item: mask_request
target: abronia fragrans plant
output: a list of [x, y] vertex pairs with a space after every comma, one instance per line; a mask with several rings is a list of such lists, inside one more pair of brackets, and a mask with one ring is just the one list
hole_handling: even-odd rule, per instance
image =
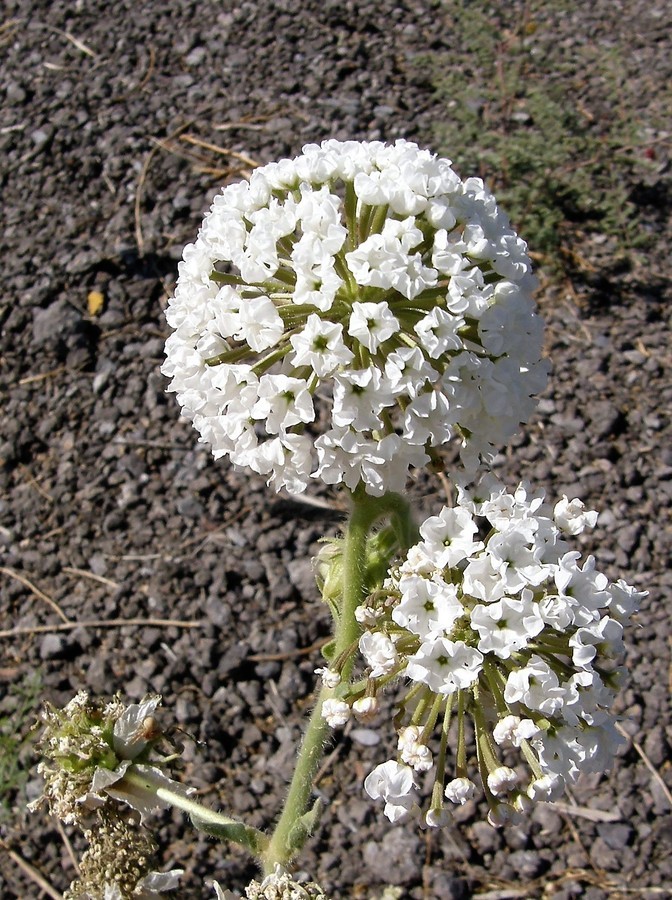
[[[311, 789], [331, 730], [354, 715], [369, 723], [380, 717], [382, 689], [397, 688], [397, 756], [373, 768], [363, 786], [392, 822], [414, 816], [433, 828], [450, 822], [450, 805], [484, 792], [492, 825], [500, 826], [526, 811], [535, 800], [556, 797], [581, 771], [604, 772], [618, 742], [609, 707], [621, 677], [622, 626], [643, 596], [623, 582], [609, 583], [590, 557], [582, 566], [568, 539], [595, 524], [596, 514], [565, 497], [553, 506], [524, 483], [511, 494], [487, 470], [495, 451], [529, 418], [548, 372], [541, 355], [542, 325], [531, 297], [535, 284], [526, 247], [479, 178], [460, 179], [447, 161], [402, 139], [394, 144], [329, 141], [305, 147], [302, 156], [257, 168], [248, 181], [226, 186], [215, 199], [194, 244], [186, 246], [167, 316], [171, 329], [163, 369], [185, 415], [215, 455], [265, 477], [272, 487], [299, 494], [317, 480], [338, 487], [350, 498], [350, 513], [341, 538], [328, 541], [317, 559], [318, 584], [334, 618], [333, 640], [325, 648], [320, 687], [281, 814], [268, 832], [206, 808], [163, 772], [176, 754], [160, 755], [154, 728], [157, 697], [125, 707], [118, 699], [103, 707], [81, 695], [62, 711], [47, 710], [42, 743], [45, 798], [56, 816], [86, 826], [93, 851], [69, 897], [94, 900], [157, 896], [174, 885], [178, 874], [153, 872], [145, 832], [150, 811], [169, 804], [187, 812], [196, 828], [244, 847], [263, 868], [262, 881], [248, 884], [246, 898], [327, 897], [317, 884], [297, 884], [289, 867], [317, 825], [322, 810]], [[457, 441], [461, 465], [451, 473], [459, 501], [416, 527], [404, 493], [411, 471], [439, 462], [441, 447]], [[103, 865], [111, 835], [128, 835], [135, 825], [138, 839], [127, 838], [123, 865]], [[474, 725], [475, 754], [467, 747], [467, 719]], [[509, 747], [521, 754], [516, 769], [508, 764]], [[212, 882], [218, 899], [236, 896]], [[422, 782], [430, 784], [430, 800], [422, 801]]]

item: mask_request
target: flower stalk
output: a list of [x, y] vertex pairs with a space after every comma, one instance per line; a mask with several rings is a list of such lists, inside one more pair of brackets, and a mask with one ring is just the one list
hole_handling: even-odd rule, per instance
[[345, 530], [340, 571], [342, 580], [341, 599], [334, 621], [333, 659], [340, 659], [350, 650], [340, 670], [342, 683], [334, 688], [322, 685], [306, 728], [292, 779], [280, 818], [261, 856], [265, 874], [271, 874], [277, 865], [286, 866], [300, 850], [317, 822], [319, 810], [311, 809], [311, 798], [314, 778], [318, 770], [330, 730], [321, 710], [325, 702], [343, 694], [351, 674], [355, 656], [352, 650], [356, 645], [361, 629], [354, 612], [365, 598], [367, 591], [367, 540], [372, 528], [380, 519], [389, 516], [401, 550], [407, 549], [414, 539], [415, 531], [408, 504], [401, 496], [390, 494], [377, 499], [368, 495], [364, 490], [357, 490], [352, 495], [352, 508]]

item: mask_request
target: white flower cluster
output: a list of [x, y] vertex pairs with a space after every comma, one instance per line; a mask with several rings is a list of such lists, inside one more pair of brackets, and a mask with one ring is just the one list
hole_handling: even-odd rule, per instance
[[[644, 596], [622, 581], [612, 583], [596, 569], [593, 556], [580, 565], [578, 553], [570, 549], [565, 538], [595, 524], [597, 513], [586, 511], [581, 503], [564, 498], [552, 508], [523, 484], [511, 495], [490, 476], [480, 488], [481, 497], [460, 488], [458, 505], [426, 520], [420, 528], [421, 540], [385, 584], [359, 612], [359, 619], [367, 624], [359, 645], [367, 665], [367, 696], [401, 675], [411, 683], [402, 705], [409, 723], [399, 730], [399, 757], [375, 768], [364, 784], [370, 797], [385, 801], [385, 813], [392, 821], [418, 810], [415, 775], [436, 764], [427, 743], [438, 727], [444, 746], [452, 714], [458, 714], [457, 776], [445, 784], [443, 762], [438, 767], [427, 824], [444, 823], [442, 795], [455, 803], [465, 803], [476, 789], [467, 772], [463, 716], [471, 715], [476, 731], [478, 773], [491, 809], [490, 822], [500, 825], [534, 800], [554, 797], [581, 772], [604, 772], [620, 740], [610, 708], [622, 672], [615, 663], [622, 651], [622, 627]], [[497, 746], [520, 748], [528, 773], [502, 765]]]
[[546, 381], [547, 367], [541, 356], [542, 325], [530, 296], [535, 283], [525, 247], [479, 178], [461, 181], [448, 162], [402, 139], [393, 144], [328, 141], [304, 147], [303, 155], [256, 169], [248, 182], [229, 185], [216, 197], [194, 244], [186, 246], [176, 289], [166, 314], [171, 328], [163, 370], [183, 410], [215, 455], [268, 477], [270, 484], [298, 494], [315, 478], [354, 489], [361, 482], [371, 495], [403, 490], [410, 467], [426, 465], [430, 452], [455, 437], [461, 440], [463, 460], [472, 470], [525, 421]]

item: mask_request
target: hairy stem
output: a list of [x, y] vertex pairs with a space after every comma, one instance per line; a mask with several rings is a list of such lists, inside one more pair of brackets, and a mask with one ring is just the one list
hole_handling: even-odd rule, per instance
[[[338, 658], [357, 642], [360, 632], [360, 627], [355, 617], [355, 610], [365, 599], [367, 591], [367, 537], [376, 520], [391, 515], [400, 546], [405, 549], [414, 538], [415, 532], [411, 523], [408, 504], [399, 495], [390, 494], [377, 499], [369, 496], [360, 488], [352, 494], [353, 504], [351, 514], [345, 530], [343, 551], [341, 603], [335, 621], [333, 658]], [[265, 873], [273, 872], [276, 864], [285, 865], [299, 852], [316, 823], [317, 815], [310, 812], [313, 784], [329, 734], [329, 726], [321, 714], [324, 702], [342, 692], [342, 686], [331, 688], [323, 686], [319, 693], [307, 726], [294, 773], [282, 813], [262, 858]], [[343, 684], [349, 680], [354, 660], [353, 653], [346, 661], [341, 671]]]

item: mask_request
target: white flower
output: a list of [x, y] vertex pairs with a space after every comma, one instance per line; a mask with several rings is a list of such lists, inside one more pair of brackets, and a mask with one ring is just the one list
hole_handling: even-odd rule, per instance
[[553, 511], [554, 519], [560, 529], [572, 535], [578, 535], [587, 527], [591, 528], [595, 526], [598, 517], [598, 513], [594, 511], [586, 510], [584, 504], [579, 499], [568, 500], [567, 496], [563, 494], [563, 497], [555, 506]]
[[346, 724], [350, 717], [351, 711], [350, 706], [344, 701], [337, 699], [328, 699], [323, 702], [321, 712], [322, 716], [332, 728], [340, 727]]
[[340, 324], [334, 324], [323, 320], [316, 314], [310, 314], [307, 319], [305, 326], [301, 332], [290, 336], [289, 340], [294, 350], [294, 355], [291, 359], [293, 365], [297, 368], [307, 366], [311, 368], [319, 378], [325, 378], [341, 367], [347, 366], [354, 359], [354, 354], [343, 342], [342, 333], [344, 327]]
[[459, 777], [452, 780], [446, 785], [444, 793], [447, 799], [456, 804], [463, 805], [476, 794], [476, 785], [469, 779], [465, 777]]
[[382, 799], [385, 803], [384, 814], [393, 822], [403, 819], [411, 812], [415, 804], [413, 770], [408, 766], [390, 760], [377, 766], [365, 779], [364, 787], [370, 798], [375, 800]]
[[153, 725], [154, 715], [161, 701], [161, 697], [157, 695], [150, 695], [138, 704], [131, 704], [125, 708], [121, 716], [115, 721], [113, 731], [113, 744], [115, 752], [120, 759], [133, 760], [146, 749], [152, 736], [148, 726]]
[[509, 792], [517, 786], [518, 782], [518, 777], [515, 771], [509, 767], [504, 766], [500, 766], [488, 774], [487, 779], [487, 783], [490, 790], [495, 796]]
[[[280, 865], [276, 863], [274, 871], [263, 878], [261, 882], [254, 880], [245, 888], [245, 897], [249, 900], [312, 900], [327, 900], [326, 896], [320, 885], [314, 882], [303, 882], [299, 883]], [[217, 900], [241, 900], [240, 896], [228, 890], [223, 890], [217, 882], [213, 881], [212, 886], [215, 890]]]
[[425, 683], [437, 694], [451, 694], [459, 690], [468, 688], [475, 682], [482, 667], [483, 657], [479, 651], [466, 645], [463, 641], [452, 641], [440, 638], [430, 638], [422, 643], [417, 653], [409, 657], [405, 674], [412, 680]]
[[141, 822], [145, 822], [148, 816], [161, 809], [169, 808], [171, 802], [158, 795], [159, 788], [187, 798], [195, 792], [195, 788], [186, 787], [167, 776], [156, 766], [123, 762], [115, 770], [99, 767], [95, 770], [89, 792], [79, 800], [84, 807], [91, 809], [104, 805], [106, 795], [126, 804], [141, 814]]
[[415, 575], [403, 575], [398, 584], [402, 595], [400, 602], [392, 611], [392, 619], [398, 624], [423, 638], [432, 633], [450, 633], [456, 621], [465, 614], [464, 607], [457, 597], [457, 586]]
[[327, 667], [321, 667], [314, 670], [315, 674], [320, 676], [325, 687], [332, 689], [338, 686], [341, 682], [341, 675], [336, 671], [332, 670]]
[[353, 302], [348, 329], [348, 334], [355, 338], [371, 352], [376, 351], [380, 345], [399, 331], [400, 323], [390, 310], [389, 305], [385, 301], [377, 303], [366, 302], [368, 303]]
[[429, 747], [420, 740], [423, 731], [417, 726], [409, 726], [399, 731], [398, 744], [398, 748], [402, 761], [410, 766], [416, 771], [426, 771], [432, 768], [433, 762], [433, 756]]
[[598, 614], [598, 610], [606, 606], [610, 597], [607, 591], [608, 583], [606, 576], [595, 569], [595, 557], [589, 556], [581, 568], [577, 567], [578, 552], [568, 552], [560, 559], [558, 568], [555, 574], [555, 581], [560, 595], [568, 597], [572, 606], [573, 618], [574, 623], [578, 625], [588, 625], [594, 622]]
[[365, 696], [357, 700], [353, 703], [352, 709], [357, 718], [361, 721], [366, 722], [372, 720], [378, 712], [379, 706], [379, 702], [376, 697], [369, 697]]
[[507, 659], [516, 651], [526, 646], [529, 641], [543, 631], [545, 624], [530, 591], [523, 591], [520, 599], [505, 597], [493, 603], [475, 606], [471, 614], [471, 625], [480, 634], [478, 649], [483, 653], [491, 652], [502, 659]]
[[490, 555], [482, 555], [470, 559], [463, 573], [463, 589], [466, 594], [485, 602], [495, 602], [505, 595], [507, 591], [506, 583], [502, 579], [499, 572], [495, 567], [495, 563]]
[[396, 666], [398, 658], [396, 648], [390, 639], [382, 633], [374, 633], [367, 631], [360, 637], [359, 648], [371, 670], [371, 677], [378, 677], [389, 674]]
[[[466, 776], [466, 718], [472, 717], [482, 770], [487, 770], [486, 798], [490, 807], [489, 821], [496, 826], [517, 820], [537, 800], [555, 797], [582, 772], [604, 772], [619, 741], [610, 707], [623, 672], [613, 662], [623, 651], [623, 624], [644, 595], [622, 581], [610, 584], [591, 556], [581, 565], [578, 553], [568, 549], [558, 510], [524, 482], [511, 494], [492, 476], [473, 486], [459, 485], [457, 506], [428, 519], [420, 527], [420, 540], [374, 592], [366, 616], [366, 644], [375, 647], [390, 639], [396, 654], [393, 674], [402, 673], [412, 682], [400, 700], [397, 717], [399, 765], [423, 772], [432, 766], [429, 736], [440, 729], [455, 728], [459, 776], [444, 789], [447, 799], [461, 804], [474, 794], [474, 785]], [[533, 775], [524, 778], [497, 759], [497, 745], [520, 748], [522, 760]], [[438, 827], [446, 821], [435, 782], [425, 822]], [[388, 679], [371, 671], [370, 680], [386, 679], [373, 686], [383, 688]], [[512, 791], [511, 803], [501, 803], [497, 796]]]
[[283, 375], [266, 374], [261, 376], [258, 386], [258, 400], [252, 409], [252, 416], [257, 419], [265, 419], [267, 429], [271, 434], [284, 433], [295, 424], [313, 422], [315, 412], [307, 383], [303, 379], [293, 378]]
[[462, 340], [458, 334], [459, 329], [463, 327], [465, 323], [463, 317], [452, 315], [444, 310], [436, 308], [428, 314], [415, 325], [414, 330], [420, 340], [421, 345], [428, 353], [431, 358], [435, 359], [443, 355], [450, 350], [456, 351], [462, 349]]
[[264, 296], [251, 299], [245, 303], [241, 303], [239, 317], [239, 327], [237, 332], [234, 336], [237, 340], [246, 342], [256, 352], [262, 351], [276, 344], [282, 335], [284, 328], [282, 320], [270, 298]]
[[498, 721], [493, 730], [493, 737], [496, 743], [500, 745], [510, 743], [517, 747], [521, 746], [523, 741], [528, 741], [540, 732], [540, 728], [532, 719], [522, 719], [518, 716], [514, 715], [508, 715]]
[[379, 414], [391, 401], [392, 394], [378, 369], [365, 369], [336, 375], [334, 379], [333, 410], [333, 421], [338, 426], [350, 426], [358, 431], [377, 430], [383, 427]]
[[169, 801], [158, 795], [160, 790], [187, 797], [195, 791], [168, 777], [154, 762], [164, 761], [153, 750], [159, 733], [153, 715], [160, 701], [159, 695], [150, 695], [137, 704], [125, 706], [118, 697], [107, 703], [90, 700], [86, 692], [81, 691], [61, 710], [47, 704], [43, 716], [45, 728], [38, 745], [43, 758], [37, 770], [45, 779], [44, 795], [30, 806], [35, 810], [45, 799], [57, 817], [68, 824], [78, 822], [85, 818], [85, 811], [103, 807], [112, 798], [125, 803], [140, 813], [142, 822], [153, 811], [169, 806]]
[[425, 822], [428, 827], [435, 828], [440, 828], [448, 826], [453, 821], [449, 810], [444, 807], [439, 807], [437, 808], [430, 808], [425, 815]]
[[564, 780], [560, 775], [554, 774], [546, 774], [532, 781], [527, 788], [527, 794], [533, 801], [542, 800], [550, 801], [557, 798], [562, 792], [565, 786]]
[[479, 529], [469, 512], [465, 509], [444, 507], [439, 515], [430, 517], [423, 522], [420, 528], [420, 533], [427, 545], [428, 553], [432, 554], [438, 569], [453, 566], [482, 549], [483, 543], [472, 539]]
[[138, 895], [141, 900], [148, 900], [153, 896], [160, 897], [164, 891], [174, 890], [179, 887], [179, 879], [184, 874], [184, 870], [180, 869], [174, 869], [168, 872], [151, 872], [140, 881], [138, 886], [143, 891]]
[[619, 579], [617, 582], [609, 586], [609, 599], [607, 603], [611, 616], [621, 621], [626, 621], [632, 614], [638, 610], [641, 600], [648, 596], [648, 592], [640, 592], [626, 583], [623, 579]]
[[505, 686], [504, 697], [507, 703], [523, 702], [529, 709], [535, 709], [552, 716], [561, 709], [566, 691], [561, 687], [556, 673], [539, 656], [532, 656], [526, 666], [510, 672]]
[[495, 806], [491, 806], [487, 818], [488, 821], [493, 827], [498, 828], [510, 824], [519, 824], [522, 820], [522, 816], [515, 807], [507, 803], [500, 802]]
[[580, 668], [589, 668], [600, 649], [603, 657], [615, 657], [624, 651], [622, 639], [623, 627], [621, 623], [605, 615], [598, 622], [586, 627], [579, 628], [569, 639], [569, 645], [572, 649], [572, 658], [574, 665]]
[[435, 382], [438, 377], [438, 373], [426, 360], [419, 347], [402, 347], [389, 354], [385, 362], [384, 372], [387, 384], [395, 396], [406, 394], [412, 398], [416, 397], [426, 384]]
[[355, 620], [361, 625], [367, 627], [374, 627], [382, 614], [382, 611], [365, 605], [361, 605], [355, 608]]

